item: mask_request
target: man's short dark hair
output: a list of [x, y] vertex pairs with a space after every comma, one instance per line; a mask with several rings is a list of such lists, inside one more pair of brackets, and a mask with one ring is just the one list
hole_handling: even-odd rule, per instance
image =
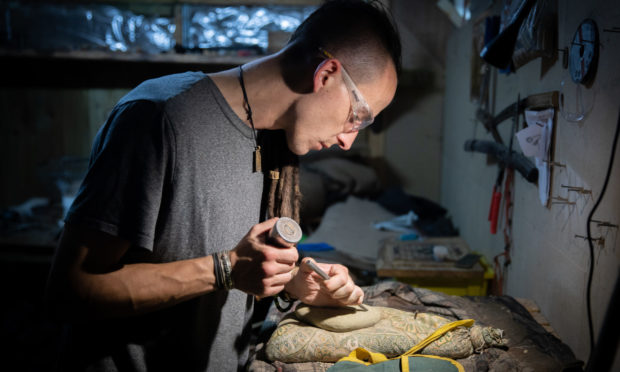
[[371, 79], [376, 71], [384, 67], [386, 54], [390, 56], [398, 73], [401, 67], [401, 50], [400, 37], [391, 17], [380, 2], [376, 1], [350, 0], [328, 0], [308, 17], [297, 29], [290, 38], [289, 44], [293, 45], [296, 56], [304, 56], [307, 62], [310, 58], [320, 58], [319, 48], [323, 48], [340, 59], [356, 82]]

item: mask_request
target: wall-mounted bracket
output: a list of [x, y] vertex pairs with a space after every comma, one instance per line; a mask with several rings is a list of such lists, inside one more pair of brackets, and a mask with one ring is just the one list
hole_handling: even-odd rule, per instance
[[586, 236], [584, 236], [576, 234], [575, 237], [576, 238], [580, 238], [585, 240], [589, 240], [597, 243], [598, 245], [603, 246], [605, 242], [605, 240], [603, 237], [593, 238], [589, 238]]
[[562, 188], [566, 188], [569, 192], [571, 191], [580, 193], [581, 194], [592, 194], [592, 191], [587, 189], [585, 189], [582, 187], [573, 186], [561, 185]]
[[617, 224], [613, 224], [609, 222], [605, 221], [595, 220], [590, 220], [590, 222], [596, 223], [598, 227], [605, 227], [616, 228], [616, 230], [619, 226]]

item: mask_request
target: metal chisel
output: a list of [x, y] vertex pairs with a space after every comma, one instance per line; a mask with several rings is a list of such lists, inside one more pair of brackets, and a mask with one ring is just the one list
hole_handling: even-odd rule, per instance
[[[312, 269], [315, 272], [325, 280], [330, 279], [330, 276], [327, 274], [311, 260], [306, 261], [306, 262]], [[365, 304], [359, 304], [359, 307], [364, 311], [368, 311], [368, 309], [363, 305]]]

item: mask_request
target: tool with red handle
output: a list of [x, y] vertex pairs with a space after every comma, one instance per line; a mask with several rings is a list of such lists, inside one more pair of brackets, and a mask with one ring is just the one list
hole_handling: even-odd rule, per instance
[[500, 167], [496, 181], [493, 189], [488, 217], [488, 221], [490, 221], [490, 230], [491, 234], [496, 234], [500, 207], [502, 194], [501, 191], [501, 187], [503, 182], [504, 174], [505, 167], [500, 165]]
[[491, 234], [496, 234], [497, 230], [498, 218], [499, 214], [499, 210], [501, 202], [501, 198], [502, 194], [498, 185], [495, 185], [493, 190], [490, 207], [488, 220], [490, 221], [490, 230]]

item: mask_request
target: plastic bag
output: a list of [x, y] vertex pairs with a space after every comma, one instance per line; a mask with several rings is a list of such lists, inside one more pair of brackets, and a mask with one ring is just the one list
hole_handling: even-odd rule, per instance
[[514, 70], [539, 57], [552, 58], [556, 49], [557, 17], [556, 1], [546, 0], [539, 0], [533, 7], [528, 16], [520, 27], [519, 35], [517, 39], [512, 58]]

